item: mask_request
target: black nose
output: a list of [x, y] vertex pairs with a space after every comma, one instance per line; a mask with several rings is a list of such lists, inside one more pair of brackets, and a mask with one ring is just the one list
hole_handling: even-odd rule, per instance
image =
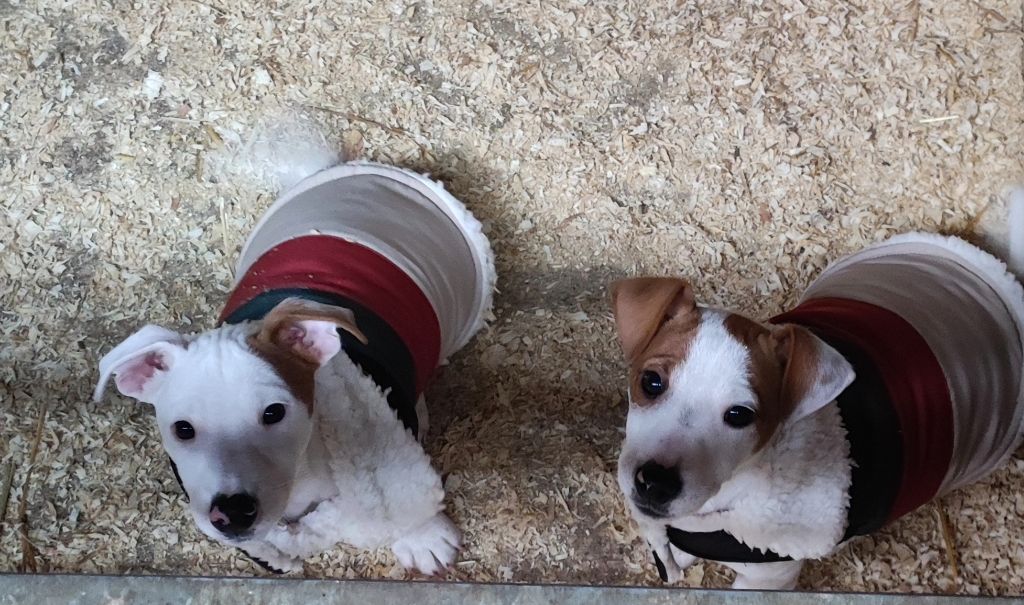
[[682, 482], [677, 469], [665, 467], [652, 460], [645, 463], [637, 469], [634, 480], [637, 505], [645, 509], [654, 509], [650, 512], [663, 511], [666, 505], [679, 495], [682, 489]]
[[258, 502], [256, 498], [246, 493], [241, 493], [232, 495], [218, 494], [212, 501], [209, 517], [212, 524], [216, 529], [227, 536], [234, 537], [239, 536], [251, 528], [258, 516]]

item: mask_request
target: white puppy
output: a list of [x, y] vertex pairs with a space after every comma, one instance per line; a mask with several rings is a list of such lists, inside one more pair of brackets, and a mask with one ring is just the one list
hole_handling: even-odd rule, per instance
[[417, 439], [426, 432], [426, 411], [421, 394], [438, 366], [472, 337], [488, 313], [494, 281], [493, 257], [478, 221], [437, 183], [418, 174], [379, 164], [351, 163], [319, 172], [289, 189], [262, 219], [243, 250], [237, 272], [240, 277], [216, 328], [196, 335], [183, 335], [155, 326], [144, 326], [101, 359], [97, 400], [111, 375], [122, 394], [154, 405], [162, 439], [199, 529], [214, 539], [243, 549], [260, 563], [278, 572], [300, 569], [302, 559], [342, 542], [366, 549], [389, 544], [401, 564], [431, 575], [453, 563], [459, 546], [459, 532], [444, 513], [442, 484]]
[[[1024, 427], [1024, 290], [1000, 261], [960, 239], [908, 233], [833, 263], [810, 287], [797, 307], [763, 324], [727, 311], [697, 306], [688, 283], [672, 278], [631, 279], [613, 285], [613, 303], [619, 336], [629, 364], [629, 410], [618, 479], [632, 513], [653, 550], [661, 578], [672, 581], [698, 557], [722, 562], [738, 571], [734, 588], [792, 589], [805, 559], [824, 557], [855, 536], [867, 534], [938, 496], [978, 480], [999, 467], [1020, 444]], [[1011, 237], [1024, 237], [1024, 225], [1017, 225]]]

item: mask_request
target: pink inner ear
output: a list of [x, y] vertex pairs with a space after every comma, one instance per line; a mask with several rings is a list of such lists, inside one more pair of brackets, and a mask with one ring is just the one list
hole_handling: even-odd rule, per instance
[[340, 339], [337, 333], [337, 327], [333, 322], [313, 320], [302, 320], [282, 331], [281, 336], [283, 343], [290, 345], [295, 352], [320, 365], [325, 363], [340, 351], [341, 347]]
[[162, 354], [156, 351], [152, 351], [148, 353], [130, 361], [115, 370], [115, 383], [119, 391], [128, 396], [137, 397], [141, 395], [145, 389], [147, 383], [155, 376], [158, 371], [167, 371], [167, 366]]

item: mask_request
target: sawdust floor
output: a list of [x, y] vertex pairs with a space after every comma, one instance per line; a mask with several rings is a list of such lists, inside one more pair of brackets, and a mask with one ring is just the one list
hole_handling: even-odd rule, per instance
[[[297, 3], [224, 0], [125, 3], [0, 0], [0, 378], [0, 497], [7, 469], [14, 470], [0, 538], [0, 571], [258, 575], [251, 565], [193, 530], [159, 444], [150, 409], [110, 394], [103, 404], [89, 403], [98, 355], [145, 321], [185, 330], [210, 327], [225, 296], [239, 245], [272, 195], [256, 183], [211, 179], [203, 160], [229, 131], [242, 132], [270, 108], [288, 106], [306, 111], [350, 154], [433, 172], [486, 222], [498, 257], [500, 288], [494, 324], [447, 368], [430, 393], [435, 429], [427, 447], [447, 478], [449, 509], [465, 532], [467, 547], [448, 579], [658, 584], [655, 571], [621, 504], [613, 473], [625, 414], [622, 364], [614, 340], [604, 286], [613, 277], [651, 272], [689, 276], [703, 300], [765, 316], [790, 303], [828, 260], [882, 237], [915, 228], [967, 234], [1004, 186], [1023, 175], [1022, 4], [1019, 0], [852, 2], [782, 0], [755, 7], [735, 2], [458, 1]], [[987, 481], [945, 499], [959, 562], [956, 580], [932, 506], [804, 571], [802, 588], [1019, 594], [1024, 587], [1024, 462], [1019, 458]], [[310, 577], [401, 577], [388, 553], [339, 550], [307, 562]], [[724, 586], [730, 573], [707, 563], [688, 571], [690, 585]]]

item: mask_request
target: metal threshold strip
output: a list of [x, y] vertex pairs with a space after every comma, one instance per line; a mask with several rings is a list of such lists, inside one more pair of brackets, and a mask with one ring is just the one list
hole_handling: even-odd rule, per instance
[[0, 605], [38, 605], [63, 603], [117, 605], [140, 603], [271, 603], [283, 605], [317, 603], [329, 604], [416, 605], [606, 605], [626, 603], [640, 605], [782, 605], [890, 605], [908, 603], [914, 605], [950, 605], [1024, 603], [1022, 598], [886, 594], [767, 592], [663, 588], [546, 585], [330, 580], [156, 576], [30, 575], [0, 574]]

